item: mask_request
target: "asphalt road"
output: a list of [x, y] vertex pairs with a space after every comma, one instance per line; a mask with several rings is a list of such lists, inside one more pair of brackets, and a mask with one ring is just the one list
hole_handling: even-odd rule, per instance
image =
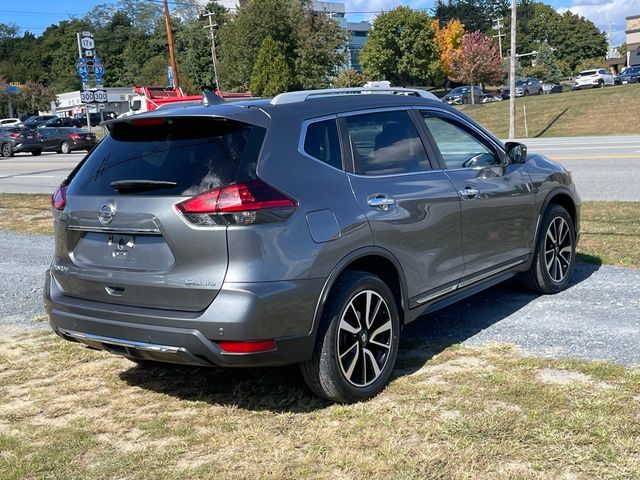
[[[580, 193], [584, 200], [609, 200], [640, 201], [640, 192], [637, 187], [640, 183], [640, 135], [634, 136], [573, 137], [533, 139], [520, 140], [529, 146], [530, 151], [544, 154], [562, 163], [572, 172]], [[84, 152], [75, 152], [68, 155], [45, 153], [38, 157], [34, 157], [29, 154], [19, 154], [10, 158], [0, 158], [0, 192], [19, 193], [52, 193], [69, 172], [84, 157]]]
[[[557, 357], [571, 357], [608, 360], [624, 364], [640, 364], [640, 278], [640, 270], [636, 269], [580, 264], [576, 269], [571, 287], [566, 291], [550, 296], [539, 296], [524, 291], [513, 281], [504, 283], [414, 322], [405, 329], [402, 338], [427, 340], [442, 348], [461, 342], [470, 345], [481, 345], [491, 342], [506, 342], [518, 345], [525, 353]], [[50, 236], [36, 236], [0, 231], [0, 243], [5, 247], [0, 261], [0, 332], [5, 328], [47, 328], [47, 324], [33, 321], [35, 316], [44, 313], [42, 302], [43, 274], [51, 260], [53, 241]]]

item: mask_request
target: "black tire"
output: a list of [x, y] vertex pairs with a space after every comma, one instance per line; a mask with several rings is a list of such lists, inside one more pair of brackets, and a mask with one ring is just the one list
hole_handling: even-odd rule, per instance
[[[529, 289], [538, 293], [553, 294], [566, 289], [569, 284], [575, 265], [575, 230], [572, 219], [565, 208], [556, 204], [550, 204], [545, 213], [539, 229], [533, 262], [530, 269], [522, 274], [522, 283]], [[565, 234], [562, 228], [559, 235], [557, 225], [563, 225], [568, 228]], [[552, 224], [556, 225], [555, 233], [551, 230]], [[561, 252], [569, 246], [569, 251]], [[547, 267], [551, 261], [551, 268]], [[556, 241], [553, 236], [558, 237]]]
[[71, 153], [71, 149], [68, 143], [66, 142], [62, 142], [60, 146], [60, 153], [64, 154], [68, 154]]
[[601, 78], [598, 82], [598, 86], [599, 88], [603, 88], [604, 86], [604, 82]]
[[525, 95], [525, 97], [529, 95], [529, 91], [527, 90], [525, 90], [523, 94], [524, 97]]
[[12, 157], [14, 154], [13, 150], [10, 144], [6, 143], [1, 146], [0, 147], [0, 156], [5, 157]]
[[30, 153], [34, 156], [38, 156], [42, 154], [42, 150], [36, 150], [38, 151], [33, 151]]
[[[302, 374], [310, 389], [316, 394], [333, 402], [350, 403], [369, 399], [381, 391], [389, 380], [394, 367], [398, 349], [400, 324], [398, 310], [394, 296], [388, 286], [378, 277], [370, 273], [357, 271], [349, 271], [340, 276], [333, 287], [323, 311], [317, 334], [315, 348], [312, 358], [301, 365]], [[371, 323], [363, 328], [360, 319], [353, 304], [366, 306], [368, 300], [370, 305]], [[360, 326], [359, 331], [353, 332], [343, 327], [356, 330]], [[379, 339], [373, 344], [373, 338]], [[367, 364], [371, 371], [367, 372]]]

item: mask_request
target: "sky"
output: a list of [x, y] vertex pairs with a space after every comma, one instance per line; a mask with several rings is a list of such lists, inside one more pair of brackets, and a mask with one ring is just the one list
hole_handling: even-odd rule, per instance
[[[61, 1], [41, 0], [30, 0], [23, 3], [12, 0], [0, 0], [0, 22], [17, 24], [23, 32], [27, 30], [39, 36], [48, 25], [73, 16], [82, 16], [86, 13], [95, 5], [101, 3], [115, 3], [115, 0], [65, 0]], [[611, 44], [618, 45], [625, 40], [625, 16], [640, 14], [640, 0], [545, 0], [560, 12], [570, 10], [591, 20], [603, 31], [607, 32], [611, 31]], [[346, 7], [347, 15], [355, 20], [373, 16], [373, 12], [391, 9], [399, 5], [407, 5], [413, 8], [425, 8], [429, 9], [433, 6], [434, 0], [344, 0]], [[223, 0], [227, 4], [234, 4], [235, 0]], [[169, 0], [174, 1], [188, 1], [186, 0]]]

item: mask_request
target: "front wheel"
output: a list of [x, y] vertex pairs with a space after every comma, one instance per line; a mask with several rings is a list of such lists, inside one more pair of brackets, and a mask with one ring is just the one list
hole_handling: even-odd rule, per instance
[[560, 292], [568, 287], [575, 265], [575, 229], [571, 218], [566, 209], [559, 205], [553, 204], [546, 210], [538, 236], [534, 259], [530, 270], [523, 274], [523, 282], [527, 288], [540, 293], [550, 294]]
[[603, 88], [604, 86], [604, 82], [603, 80], [599, 80], [598, 82], [598, 86], [599, 88]]
[[14, 153], [12, 148], [10, 144], [6, 143], [0, 147], [0, 153], [2, 157], [12, 157]]
[[331, 290], [330, 297], [325, 306], [317, 335], [315, 350], [311, 359], [300, 366], [303, 376], [313, 393], [335, 402], [350, 403], [369, 399], [384, 388], [393, 370], [398, 349], [400, 324], [397, 305], [390, 289], [379, 277], [366, 272], [350, 271], [343, 274]]

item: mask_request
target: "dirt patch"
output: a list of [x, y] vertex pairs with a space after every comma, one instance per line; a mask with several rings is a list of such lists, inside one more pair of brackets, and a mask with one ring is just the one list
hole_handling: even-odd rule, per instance
[[601, 382], [594, 380], [591, 376], [578, 372], [567, 370], [549, 368], [545, 368], [539, 372], [537, 376], [540, 381], [547, 384], [559, 385], [563, 386], [579, 384], [592, 386], [599, 390], [606, 390], [614, 388], [614, 386], [605, 382]]

